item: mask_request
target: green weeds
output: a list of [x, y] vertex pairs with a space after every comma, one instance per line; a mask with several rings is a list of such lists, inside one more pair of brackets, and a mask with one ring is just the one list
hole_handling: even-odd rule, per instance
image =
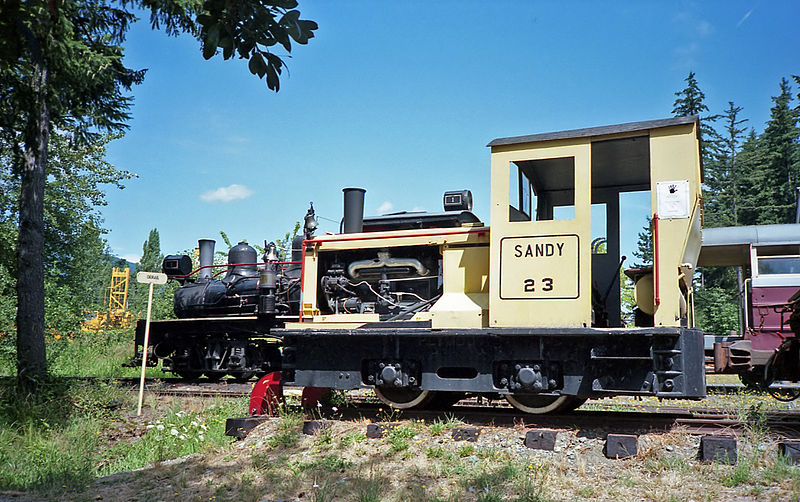
[[385, 499], [385, 492], [390, 484], [389, 480], [375, 472], [374, 466], [370, 463], [368, 475], [364, 477], [358, 477], [354, 479], [354, 483], [355, 499], [361, 502], [379, 502]]
[[686, 472], [690, 469], [688, 463], [682, 458], [676, 455], [668, 455], [656, 454], [645, 458], [644, 465], [645, 470], [653, 474], [659, 474], [670, 471]]
[[356, 444], [366, 440], [366, 435], [362, 432], [356, 432], [354, 433], [348, 434], [341, 438], [340, 442], [340, 446], [344, 447], [348, 447]]
[[417, 430], [412, 426], [404, 425], [402, 426], [391, 429], [388, 434], [387, 441], [390, 446], [390, 452], [394, 453], [407, 450], [410, 445], [410, 439], [417, 435]]
[[229, 443], [230, 439], [224, 435], [225, 418], [244, 413], [246, 404], [227, 400], [211, 403], [204, 411], [190, 413], [174, 408], [148, 423], [126, 422], [126, 416], [135, 407], [135, 397], [126, 389], [119, 389], [114, 384], [52, 378], [41, 385], [37, 395], [20, 394], [12, 383], [0, 389], [0, 489], [51, 493], [84, 488], [87, 483], [99, 476], [142, 467], [148, 463], [184, 455]]
[[748, 456], [743, 458], [739, 458], [737, 464], [731, 468], [724, 469], [719, 481], [726, 487], [733, 487], [745, 484], [749, 484], [754, 480], [753, 475], [756, 470], [756, 464], [757, 460], [755, 456]]

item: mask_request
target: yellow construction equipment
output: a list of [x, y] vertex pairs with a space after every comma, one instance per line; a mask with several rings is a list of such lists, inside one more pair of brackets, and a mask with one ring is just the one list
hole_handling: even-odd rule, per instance
[[129, 285], [129, 278], [130, 272], [128, 267], [121, 268], [113, 267], [112, 272], [111, 285], [105, 289], [104, 302], [107, 306], [107, 311], [103, 312], [99, 311], [87, 312], [87, 318], [81, 322], [81, 331], [88, 332], [97, 332], [110, 327], [116, 327], [125, 328], [131, 326], [134, 321], [134, 317], [132, 313], [127, 310], [127, 301]]

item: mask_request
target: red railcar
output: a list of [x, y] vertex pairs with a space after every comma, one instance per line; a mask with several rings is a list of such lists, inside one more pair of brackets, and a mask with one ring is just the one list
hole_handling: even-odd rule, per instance
[[[739, 267], [740, 328], [738, 333], [706, 335], [706, 355], [713, 356], [715, 373], [737, 373], [747, 385], [764, 386], [777, 379], [796, 381], [800, 380], [800, 360], [787, 354], [798, 341], [789, 321], [793, 306], [792, 298], [800, 289], [800, 224], [769, 225], [711, 228], [703, 229], [703, 245], [698, 262], [699, 266], [730, 266]], [[777, 359], [782, 369], [775, 373]]]

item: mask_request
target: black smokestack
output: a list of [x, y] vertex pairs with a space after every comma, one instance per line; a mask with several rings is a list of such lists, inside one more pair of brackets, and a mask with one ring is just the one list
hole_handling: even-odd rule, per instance
[[[215, 240], [211, 239], [201, 239], [198, 241], [199, 253], [199, 261], [201, 267], [206, 267], [213, 264], [214, 254]], [[212, 275], [212, 272], [210, 268], [201, 269], [198, 274], [199, 278], [211, 279]]]
[[343, 229], [343, 233], [358, 233], [362, 231], [363, 225], [364, 203], [365, 189], [359, 188], [343, 188], [344, 198], [344, 206]]

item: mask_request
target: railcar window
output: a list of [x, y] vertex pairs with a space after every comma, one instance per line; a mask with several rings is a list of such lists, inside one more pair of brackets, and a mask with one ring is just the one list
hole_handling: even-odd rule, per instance
[[509, 222], [523, 221], [562, 220], [574, 219], [575, 215], [574, 211], [575, 165], [574, 157], [557, 158], [511, 162], [510, 168], [509, 193]]
[[760, 246], [756, 247], [756, 252], [758, 256], [779, 256], [800, 255], [800, 246], [793, 244], [786, 245], [782, 245]]
[[758, 273], [766, 275], [787, 274], [800, 274], [800, 256], [772, 256], [768, 257], [762, 257], [758, 258]]

